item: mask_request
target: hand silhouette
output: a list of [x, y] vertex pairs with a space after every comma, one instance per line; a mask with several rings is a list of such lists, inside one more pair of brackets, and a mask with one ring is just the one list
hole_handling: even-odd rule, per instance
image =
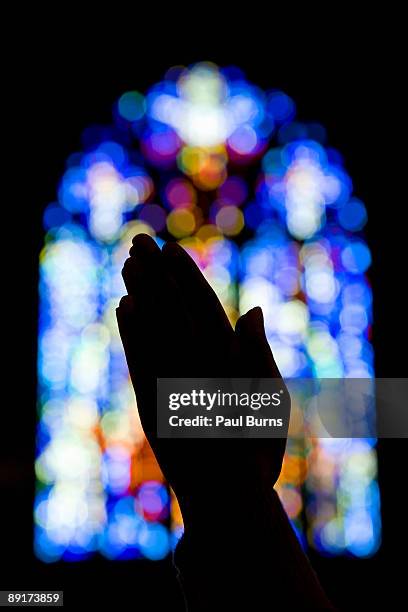
[[239, 318], [234, 332], [216, 295], [190, 256], [176, 243], [167, 243], [161, 250], [150, 236], [142, 234], [134, 237], [130, 255], [123, 268], [123, 276], [128, 293], [121, 301], [117, 311], [117, 319], [136, 396], [142, 426], [163, 472], [173, 488], [179, 501], [186, 528], [193, 517], [208, 511], [208, 495], [216, 496], [219, 507], [237, 497], [237, 491], [251, 493], [260, 488], [272, 488], [280, 473], [285, 447], [286, 439], [219, 439], [213, 440], [159, 439], [156, 433], [156, 377], [254, 377], [281, 378], [265, 336], [261, 308], [255, 308]]
[[[161, 438], [157, 437], [156, 378], [279, 378], [284, 385], [265, 336], [262, 311], [257, 307], [240, 317], [234, 331], [217, 297], [189, 255], [177, 243], [167, 243], [161, 250], [150, 236], [139, 235], [134, 238], [130, 254], [124, 265], [123, 276], [128, 293], [117, 308], [117, 319], [143, 428], [164, 475], [173, 488], [180, 504], [185, 530], [175, 552], [175, 561], [190, 610], [246, 609], [261, 610], [270, 600], [275, 610], [288, 606], [292, 608], [332, 609], [293, 531], [273, 486], [280, 473], [286, 442], [285, 438], [263, 439], [203, 439]], [[277, 585], [271, 592], [271, 578]]]

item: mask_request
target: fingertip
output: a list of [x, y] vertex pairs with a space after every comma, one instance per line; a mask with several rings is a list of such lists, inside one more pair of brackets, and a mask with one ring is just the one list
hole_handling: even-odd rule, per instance
[[144, 276], [144, 268], [143, 264], [144, 263], [133, 257], [128, 257], [124, 263], [122, 270], [122, 276], [127, 290], [130, 295], [136, 292]]
[[260, 331], [264, 332], [264, 320], [263, 313], [261, 307], [256, 306], [240, 317], [237, 322], [236, 327], [236, 331], [244, 331], [249, 330], [256, 331]]
[[251, 318], [256, 322], [258, 326], [262, 327], [263, 330], [264, 328], [264, 318], [262, 308], [258, 306], [255, 307], [248, 312], [251, 313]]
[[129, 295], [124, 295], [120, 300], [118, 307], [116, 308], [116, 312], [120, 311], [127, 314], [133, 312], [134, 308], [134, 300], [133, 296]]
[[262, 308], [258, 306], [257, 306], [253, 308], [247, 313], [249, 319], [255, 323], [263, 328], [264, 324], [264, 320]]
[[135, 266], [135, 260], [134, 260], [130, 257], [128, 257], [125, 261], [122, 268], [122, 276], [128, 272], [130, 268], [134, 268]]
[[162, 253], [166, 256], [177, 256], [184, 253], [184, 249], [176, 242], [166, 242], [163, 247], [162, 249]]
[[143, 253], [150, 254], [156, 253], [158, 250], [160, 253], [160, 249], [157, 244], [155, 240], [149, 235], [144, 233], [140, 233], [135, 236], [132, 240], [132, 248], [131, 246], [132, 255], [143, 254]]

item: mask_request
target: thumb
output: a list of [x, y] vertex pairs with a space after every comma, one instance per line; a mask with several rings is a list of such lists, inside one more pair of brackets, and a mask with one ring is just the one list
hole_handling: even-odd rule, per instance
[[[285, 386], [275, 361], [265, 333], [263, 314], [261, 307], [255, 307], [240, 318], [236, 325], [235, 332], [238, 340], [240, 360], [241, 375], [246, 378], [268, 378], [279, 379], [279, 384]], [[264, 476], [264, 482], [270, 481], [273, 486], [280, 473], [286, 446], [287, 426], [280, 437], [272, 440], [268, 438], [256, 440], [256, 460]], [[290, 408], [290, 398], [287, 410], [286, 424], [289, 424]]]
[[255, 307], [239, 318], [236, 325], [235, 333], [238, 340], [243, 369], [246, 376], [262, 377], [281, 378], [281, 376], [275, 361], [265, 333], [263, 313], [261, 307]]

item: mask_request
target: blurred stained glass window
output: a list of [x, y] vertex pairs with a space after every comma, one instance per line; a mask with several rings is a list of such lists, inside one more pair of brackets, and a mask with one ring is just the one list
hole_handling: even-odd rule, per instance
[[[283, 377], [373, 378], [371, 287], [366, 273], [372, 260], [363, 232], [367, 217], [366, 206], [355, 194], [341, 154], [328, 146], [324, 126], [297, 121], [295, 102], [282, 91], [264, 91], [249, 82], [239, 69], [206, 64], [173, 68], [145, 94], [135, 91], [125, 92], [115, 104], [112, 125], [87, 129], [83, 136], [83, 149], [68, 158], [56, 199], [44, 211], [45, 240], [40, 259], [39, 384], [39, 415], [37, 441], [35, 520], [35, 552], [44, 561], [81, 559], [99, 553], [111, 559], [137, 558], [162, 559], [175, 546], [182, 532], [182, 520], [176, 499], [164, 480], [142, 431], [116, 324], [115, 309], [124, 290], [121, 272], [133, 235], [142, 232], [152, 235], [160, 245], [167, 239], [177, 240], [190, 252], [217, 293], [233, 323], [252, 306], [262, 305], [268, 339]], [[380, 543], [380, 502], [374, 439], [314, 439], [291, 436], [277, 490], [301, 541], [326, 554], [374, 555]]]

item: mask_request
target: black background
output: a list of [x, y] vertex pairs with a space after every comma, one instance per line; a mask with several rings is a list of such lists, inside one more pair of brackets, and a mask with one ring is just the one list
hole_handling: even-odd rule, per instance
[[[6, 311], [3, 320], [4, 393], [1, 410], [1, 452], [0, 474], [1, 496], [1, 589], [64, 589], [66, 605], [78, 605], [81, 600], [138, 605], [143, 597], [150, 609], [157, 609], [164, 597], [170, 609], [177, 609], [181, 599], [169, 563], [121, 562], [111, 563], [101, 559], [81, 563], [45, 565], [35, 560], [32, 551], [32, 504], [36, 377], [37, 285], [37, 260], [42, 241], [41, 216], [44, 206], [55, 199], [57, 185], [67, 155], [81, 148], [81, 131], [91, 123], [110, 123], [112, 103], [127, 89], [144, 90], [161, 78], [169, 66], [210, 59], [220, 65], [239, 64], [250, 80], [264, 88], [281, 88], [297, 102], [299, 120], [317, 120], [327, 128], [329, 144], [342, 152], [357, 195], [366, 203], [369, 215], [367, 234], [374, 258], [370, 274], [374, 290], [374, 338], [377, 376], [394, 377], [406, 375], [404, 334], [406, 323], [406, 225], [402, 218], [406, 202], [404, 127], [406, 112], [402, 103], [403, 57], [396, 26], [380, 19], [374, 26], [367, 16], [357, 22], [353, 15], [342, 21], [338, 15], [326, 15], [326, 22], [312, 29], [300, 19], [296, 32], [290, 19], [258, 14], [259, 20], [270, 19], [259, 31], [242, 14], [239, 22], [227, 21], [222, 28], [215, 18], [198, 28], [198, 14], [189, 14], [177, 32], [156, 15], [142, 20], [123, 11], [118, 21], [92, 22], [81, 28], [81, 14], [69, 24], [64, 13], [41, 32], [31, 29], [27, 14], [25, 27], [4, 56], [11, 78], [4, 97], [10, 108], [3, 115], [3, 130], [11, 128], [12, 146], [6, 152], [11, 168], [3, 178], [4, 194], [2, 286]], [[370, 608], [383, 598], [402, 603], [404, 560], [406, 553], [406, 507], [404, 498], [406, 482], [406, 440], [379, 441], [379, 476], [382, 495], [383, 541], [379, 554], [369, 560], [310, 556], [328, 594], [336, 604], [347, 609], [357, 607]], [[271, 603], [273, 599], [273, 580], [271, 576]]]

